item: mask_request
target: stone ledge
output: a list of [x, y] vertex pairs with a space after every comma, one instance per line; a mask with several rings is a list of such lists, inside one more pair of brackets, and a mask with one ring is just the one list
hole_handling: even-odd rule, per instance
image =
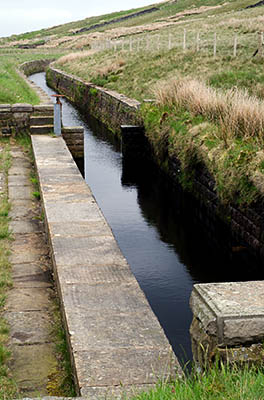
[[[112, 388], [119, 399], [124, 390], [123, 385], [136, 388], [155, 384], [158, 380], [162, 380], [182, 374], [181, 369], [168, 341], [118, 246], [110, 229], [89, 188], [81, 176], [62, 137], [38, 136], [31, 136], [46, 219], [46, 225], [50, 243], [54, 269], [71, 357], [77, 392], [92, 399], [104, 399], [107, 392]], [[71, 229], [66, 229], [65, 221]], [[77, 230], [80, 236], [76, 235]]]
[[[198, 355], [201, 350], [196, 348], [202, 345], [211, 351], [207, 353], [215, 353], [217, 349], [223, 353], [222, 349], [257, 345], [264, 340], [264, 281], [253, 281], [251, 282], [198, 284], [194, 286], [190, 301], [190, 305], [192, 309], [194, 318], [191, 328], [191, 332], [193, 347], [193, 352], [197, 362], [201, 362], [201, 358]], [[236, 352], [241, 355], [241, 350]]]

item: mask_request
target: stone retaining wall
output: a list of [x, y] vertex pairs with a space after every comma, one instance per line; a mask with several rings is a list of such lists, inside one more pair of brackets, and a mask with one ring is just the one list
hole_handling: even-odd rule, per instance
[[0, 136], [4, 137], [5, 136], [15, 136], [19, 133], [25, 133], [29, 131], [30, 125], [30, 117], [37, 109], [38, 111], [38, 106], [33, 106], [29, 104], [24, 104], [18, 103], [20, 104], [9, 105], [11, 104], [0, 104]]
[[140, 106], [139, 102], [116, 92], [102, 88], [65, 73], [49, 65], [46, 74], [48, 85], [60, 93], [65, 95], [68, 99], [76, 105], [85, 116], [91, 115], [107, 126], [107, 128], [115, 133], [120, 134], [121, 130], [119, 126], [129, 124], [136, 125], [142, 123], [137, 112]]
[[[225, 251], [232, 254], [240, 253], [242, 257], [249, 259], [249, 263], [251, 263], [250, 255], [256, 257], [256, 261], [263, 264], [264, 256], [264, 199], [260, 199], [258, 202], [251, 206], [243, 207], [239, 207], [233, 204], [222, 205], [219, 200], [215, 191], [215, 182], [212, 176], [204, 166], [200, 165], [196, 170], [193, 182], [192, 194], [195, 196], [199, 203], [199, 207], [196, 207], [197, 217], [202, 223], [210, 238], [214, 238], [216, 230], [220, 230], [224, 232], [222, 242], [216, 244]], [[180, 165], [179, 161], [175, 159], [170, 159], [168, 165], [168, 173], [174, 180], [178, 180]], [[252, 269], [256, 268], [256, 265], [251, 265]]]
[[66, 143], [69, 150], [74, 158], [83, 158], [84, 156], [84, 128], [82, 127], [63, 127], [62, 130], [62, 136]]
[[54, 59], [42, 59], [38, 60], [34, 60], [26, 62], [20, 65], [19, 69], [27, 76], [32, 75], [32, 74], [45, 71], [45, 70], [47, 67]]

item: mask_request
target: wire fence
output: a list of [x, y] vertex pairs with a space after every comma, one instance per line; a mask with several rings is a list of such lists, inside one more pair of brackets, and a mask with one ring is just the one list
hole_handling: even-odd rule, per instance
[[126, 37], [115, 39], [97, 40], [92, 43], [91, 48], [97, 51], [102, 51], [111, 50], [115, 52], [155, 52], [168, 51], [175, 48], [184, 52], [190, 51], [197, 52], [201, 52], [214, 57], [218, 55], [230, 55], [234, 57], [247, 53], [252, 56], [256, 50], [262, 57], [263, 53], [263, 33], [235, 34], [234, 35], [226, 34], [197, 32], [187, 31], [185, 28], [182, 32], [163, 34], [149, 34]]

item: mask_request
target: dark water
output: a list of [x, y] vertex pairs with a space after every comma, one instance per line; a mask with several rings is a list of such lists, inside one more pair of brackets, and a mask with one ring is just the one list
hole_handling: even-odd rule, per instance
[[[117, 241], [131, 268], [161, 324], [179, 360], [185, 362], [192, 359], [189, 331], [192, 316], [189, 306], [189, 299], [193, 284], [199, 282], [212, 282], [263, 279], [263, 275], [256, 266], [255, 261], [246, 262], [235, 254], [231, 257], [227, 256], [221, 247], [228, 238], [225, 232], [216, 228], [218, 237], [214, 236], [214, 229], [210, 229], [210, 220], [207, 224], [199, 222], [197, 217], [200, 213], [195, 202], [178, 188], [172, 189], [172, 184], [150, 164], [134, 165], [125, 165], [120, 154], [120, 144], [93, 119], [88, 122], [84, 120], [73, 106], [64, 100], [63, 105], [63, 123], [67, 126], [82, 125], [85, 129], [85, 178], [114, 233]], [[50, 94], [55, 93], [45, 84], [45, 77], [43, 73], [30, 76], [32, 80]], [[204, 218], [200, 216], [200, 221]]]

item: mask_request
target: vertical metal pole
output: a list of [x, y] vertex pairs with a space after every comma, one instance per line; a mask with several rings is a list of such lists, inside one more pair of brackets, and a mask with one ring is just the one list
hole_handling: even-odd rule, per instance
[[56, 97], [56, 102], [54, 105], [54, 132], [56, 136], [61, 136], [61, 125], [62, 109], [62, 105], [60, 101], [59, 97]]

